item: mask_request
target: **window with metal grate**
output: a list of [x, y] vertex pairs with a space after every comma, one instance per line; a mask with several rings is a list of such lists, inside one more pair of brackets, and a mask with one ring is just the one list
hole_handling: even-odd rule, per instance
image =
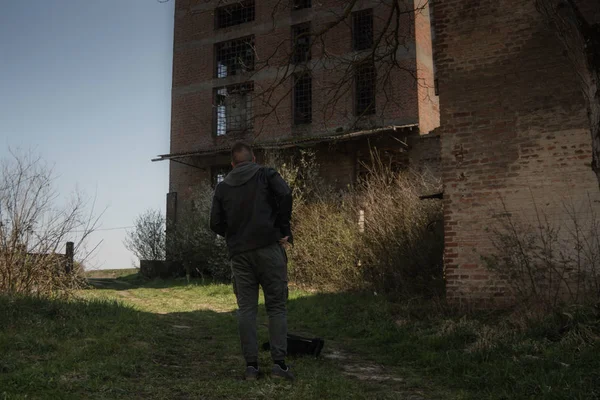
[[292, 38], [293, 36], [292, 45], [292, 60], [291, 60], [293, 64], [299, 64], [307, 62], [311, 59], [311, 28], [310, 23], [305, 23], [292, 26]]
[[293, 112], [294, 124], [298, 125], [303, 124], [307, 124], [312, 122], [312, 78], [310, 74], [306, 72], [306, 73], [299, 74], [294, 77], [293, 106]]
[[355, 72], [355, 115], [358, 116], [370, 115], [376, 112], [375, 96], [376, 94], [376, 72], [374, 64], [372, 62], [368, 62], [357, 65]]
[[238, 75], [241, 73], [254, 70], [255, 57], [254, 36], [241, 38], [219, 43], [215, 45], [215, 52], [216, 78], [222, 78], [234, 75]]
[[352, 13], [352, 46], [355, 51], [363, 50], [371, 48], [373, 45], [373, 9], [366, 9], [368, 10], [363, 10]]
[[215, 131], [217, 136], [221, 136], [232, 133], [243, 133], [252, 130], [253, 126], [253, 103], [252, 99], [253, 83], [249, 82], [215, 89], [214, 99], [215, 119]]
[[211, 174], [212, 182], [213, 186], [215, 186], [222, 182], [227, 174], [230, 172], [232, 168], [231, 165], [217, 165], [211, 167]]

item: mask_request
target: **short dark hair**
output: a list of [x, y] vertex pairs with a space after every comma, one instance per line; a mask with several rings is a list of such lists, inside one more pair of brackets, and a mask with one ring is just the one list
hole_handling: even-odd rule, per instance
[[254, 156], [251, 146], [243, 142], [236, 142], [232, 148], [231, 153], [231, 157], [233, 164], [238, 164], [244, 162], [249, 162], [253, 161]]

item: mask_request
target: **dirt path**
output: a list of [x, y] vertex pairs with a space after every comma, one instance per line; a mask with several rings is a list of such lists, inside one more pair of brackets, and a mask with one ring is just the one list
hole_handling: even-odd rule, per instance
[[426, 400], [425, 394], [414, 391], [403, 390], [403, 386], [405, 386], [406, 380], [393, 371], [385, 369], [384, 367], [371, 361], [364, 359], [358, 355], [349, 352], [338, 345], [330, 343], [328, 350], [323, 352], [323, 357], [333, 361], [338, 364], [343, 374], [357, 380], [367, 382], [371, 382], [389, 387], [391, 393], [396, 394], [400, 398], [406, 400]]

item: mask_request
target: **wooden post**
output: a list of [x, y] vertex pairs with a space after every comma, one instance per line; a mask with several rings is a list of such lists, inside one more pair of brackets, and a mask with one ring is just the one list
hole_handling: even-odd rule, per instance
[[359, 212], [358, 224], [359, 230], [360, 233], [364, 233], [365, 223], [365, 219], [364, 210], [360, 209]]
[[[365, 222], [365, 214], [363, 209], [359, 209], [358, 222], [358, 229], [360, 234], [364, 234]], [[361, 268], [362, 264], [360, 258], [358, 258], [357, 263], [357, 267]]]
[[167, 194], [166, 205], [166, 244], [166, 260], [172, 261], [173, 259], [172, 243], [175, 229], [176, 229], [178, 200], [177, 192], [170, 192]]
[[70, 275], [73, 271], [74, 263], [74, 243], [72, 242], [67, 242], [66, 247], [66, 273]]

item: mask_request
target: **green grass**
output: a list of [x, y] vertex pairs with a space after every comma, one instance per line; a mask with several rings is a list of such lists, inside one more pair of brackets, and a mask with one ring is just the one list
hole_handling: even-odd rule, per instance
[[[387, 374], [403, 378], [402, 382], [366, 382], [344, 375], [339, 360], [299, 358], [291, 360], [299, 379], [292, 384], [273, 381], [268, 376], [254, 383], [242, 382], [243, 366], [236, 329], [235, 300], [229, 285], [193, 282], [189, 285], [185, 280], [145, 282], [134, 274], [112, 280], [93, 279], [97, 288], [81, 291], [75, 299], [63, 300], [0, 297], [0, 399], [252, 399], [269, 398], [304, 399], [404, 399], [415, 393], [431, 399], [592, 399], [600, 397], [600, 323], [594, 309], [579, 309], [544, 319], [535, 324], [522, 325], [520, 319], [502, 315], [465, 316], [439, 312], [429, 304], [392, 304], [382, 297], [365, 294], [312, 294], [292, 290], [289, 305], [290, 331], [325, 337], [327, 350], [344, 349], [361, 365], [374, 361], [385, 366]], [[261, 353], [261, 365], [269, 367], [269, 353]], [[260, 326], [260, 340], [267, 340], [267, 330]], [[268, 322], [265, 313], [261, 310], [259, 324]]]

